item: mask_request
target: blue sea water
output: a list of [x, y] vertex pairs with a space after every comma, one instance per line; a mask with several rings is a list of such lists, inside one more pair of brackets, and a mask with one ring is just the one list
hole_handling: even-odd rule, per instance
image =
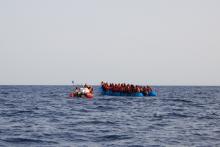
[[80, 98], [76, 98], [72, 99], [68, 98], [68, 93], [72, 90], [72, 86], [0, 86], [0, 146], [20, 147], [31, 146], [35, 147], [50, 146], [83, 146], [81, 147], [92, 146], [126, 147], [165, 146], [220, 146], [220, 87], [196, 87], [166, 86], [162, 87], [158, 86], [154, 87], [158, 94], [158, 97], [125, 97], [101, 96], [97, 86], [95, 89], [95, 97], [91, 100]]

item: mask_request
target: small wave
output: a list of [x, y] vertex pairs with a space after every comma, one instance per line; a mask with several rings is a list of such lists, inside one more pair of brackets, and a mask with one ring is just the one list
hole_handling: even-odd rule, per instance
[[178, 99], [174, 98], [176, 99], [165, 99], [165, 101], [169, 101], [180, 102], [189, 103], [193, 103], [193, 101], [182, 99]]
[[181, 112], [185, 110], [182, 108], [172, 108], [173, 111], [177, 111]]
[[184, 114], [182, 114], [174, 112], [169, 112], [171, 113], [154, 113], [153, 116], [154, 117], [153, 120], [155, 119], [156, 120], [161, 119], [161, 120], [168, 117], [174, 118], [173, 117], [177, 118], [175, 117], [186, 118], [191, 117], [191, 116]]
[[86, 124], [93, 124], [106, 125], [115, 125], [115, 122], [109, 121], [103, 121], [96, 120], [92, 121], [86, 122]]
[[25, 114], [31, 114], [34, 112], [32, 111], [12, 111], [10, 112], [5, 112], [1, 113], [2, 116], [9, 117], [20, 117], [24, 115]]
[[155, 123], [154, 126], [158, 126], [163, 127], [170, 125], [167, 123]]
[[106, 121], [95, 120], [91, 121], [83, 121], [75, 122], [71, 124], [64, 124], [69, 127], [73, 127], [77, 125], [83, 126], [92, 125], [97, 125], [102, 126], [100, 125], [107, 126], [113, 126], [117, 123], [110, 121]]
[[220, 119], [216, 117], [218, 116], [210, 115], [205, 115], [207, 116], [201, 116], [198, 117], [197, 116], [198, 120], [207, 119]]
[[0, 94], [6, 95], [10, 94], [7, 92], [1, 92]]
[[96, 109], [99, 110], [104, 111], [109, 110], [107, 111], [111, 110], [115, 110], [115, 108], [108, 106], [97, 106]]
[[49, 144], [58, 144], [58, 142], [53, 141], [49, 141], [37, 139], [23, 138], [5, 138], [7, 139], [3, 139], [3, 141], [11, 143], [28, 144], [27, 143], [29, 144], [30, 143], [34, 143]]
[[[142, 145], [130, 145], [127, 147], [145, 147]], [[159, 146], [155, 146], [153, 147], [158, 147]], [[152, 147], [154, 146], [150, 146]]]
[[112, 141], [121, 140], [125, 140], [133, 138], [126, 135], [106, 135], [104, 136], [103, 136], [96, 138], [97, 143], [98, 142]]
[[3, 115], [9, 117], [18, 116], [22, 116], [24, 114], [31, 114], [35, 112], [31, 110], [15, 110], [17, 111], [12, 111], [8, 113], [2, 114]]
[[[16, 107], [16, 104], [10, 103], [4, 103], [4, 106], [7, 106], [8, 108], [12, 108]], [[2, 103], [2, 100], [1, 101]]]
[[18, 110], [20, 111], [15, 112], [16, 114], [23, 113], [32, 113], [34, 111], [30, 110]]
[[153, 115], [153, 119], [152, 117], [151, 121], [156, 120], [162, 120], [162, 119], [166, 114], [158, 112], [155, 112]]
[[172, 116], [176, 117], [180, 117], [185, 118], [191, 117], [191, 116], [184, 114], [177, 113], [175, 112], [171, 112], [173, 113], [168, 113], [168, 116], [174, 117]]

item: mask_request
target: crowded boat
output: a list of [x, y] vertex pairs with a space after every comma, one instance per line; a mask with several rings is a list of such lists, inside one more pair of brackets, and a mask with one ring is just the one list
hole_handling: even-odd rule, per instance
[[101, 82], [102, 94], [104, 95], [121, 96], [135, 96], [139, 97], [146, 96], [156, 96], [156, 92], [152, 90], [153, 89], [149, 86], [141, 86], [132, 84], [118, 83], [117, 84], [115, 83]]

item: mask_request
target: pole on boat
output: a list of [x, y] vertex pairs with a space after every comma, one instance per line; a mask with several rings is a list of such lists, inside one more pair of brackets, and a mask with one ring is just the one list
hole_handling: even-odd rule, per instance
[[74, 82], [73, 80], [72, 83], [73, 85], [72, 85], [74, 89]]

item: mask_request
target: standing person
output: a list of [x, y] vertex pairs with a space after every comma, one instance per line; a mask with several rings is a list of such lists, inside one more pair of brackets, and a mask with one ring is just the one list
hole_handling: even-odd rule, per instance
[[148, 91], [146, 86], [144, 86], [143, 89], [143, 95], [146, 96], [148, 95]]
[[152, 92], [152, 88], [149, 86], [147, 86], [147, 91], [148, 93]]
[[76, 86], [74, 93], [76, 96], [81, 97], [82, 95], [82, 93], [81, 93], [79, 88], [77, 87]]

